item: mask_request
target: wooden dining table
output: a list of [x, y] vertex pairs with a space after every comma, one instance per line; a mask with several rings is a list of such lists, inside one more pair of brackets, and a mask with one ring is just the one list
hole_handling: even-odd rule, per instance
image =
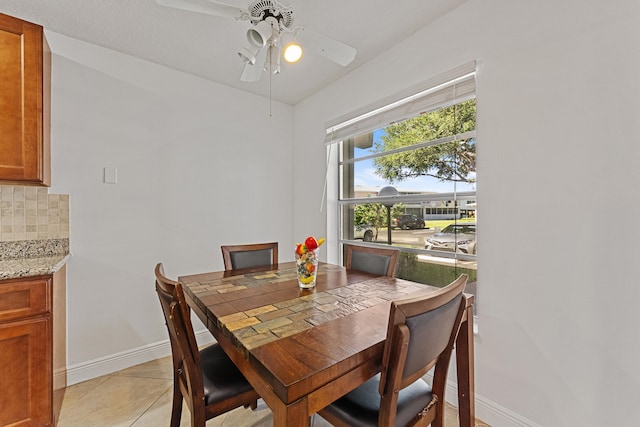
[[[315, 289], [305, 290], [298, 287], [295, 261], [274, 266], [186, 275], [178, 278], [184, 285], [187, 302], [272, 411], [274, 426], [309, 426], [310, 416], [380, 372], [391, 301], [414, 293], [438, 288], [401, 279], [375, 275], [330, 264], [320, 263]], [[461, 427], [472, 427], [474, 422], [474, 373], [472, 296], [468, 296], [465, 316], [456, 343], [459, 418]]]

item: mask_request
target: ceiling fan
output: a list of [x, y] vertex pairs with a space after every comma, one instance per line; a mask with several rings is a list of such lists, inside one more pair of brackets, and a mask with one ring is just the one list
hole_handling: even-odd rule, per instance
[[290, 62], [296, 62], [302, 55], [302, 46], [308, 51], [321, 56], [342, 66], [346, 66], [354, 60], [357, 50], [351, 46], [329, 37], [298, 26], [293, 27], [294, 15], [292, 7], [283, 4], [276, 0], [252, 0], [247, 9], [211, 0], [155, 0], [157, 4], [162, 6], [218, 16], [249, 21], [250, 27], [247, 32], [247, 45], [238, 50], [238, 55], [245, 63], [240, 80], [246, 82], [254, 82], [260, 80], [263, 71], [267, 71], [274, 75], [280, 72], [280, 57], [284, 47], [284, 59]]

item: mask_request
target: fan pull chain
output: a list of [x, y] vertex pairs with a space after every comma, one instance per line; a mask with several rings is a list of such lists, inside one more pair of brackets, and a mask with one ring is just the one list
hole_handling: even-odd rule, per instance
[[272, 75], [273, 77], [272, 68], [272, 56], [273, 50], [271, 46], [270, 45], [268, 49], [269, 53], [269, 116], [272, 117]]

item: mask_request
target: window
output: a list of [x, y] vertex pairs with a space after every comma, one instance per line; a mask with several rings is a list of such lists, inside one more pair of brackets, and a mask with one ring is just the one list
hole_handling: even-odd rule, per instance
[[[327, 139], [338, 151], [338, 177], [339, 241], [343, 243], [355, 241], [365, 245], [392, 245], [402, 250], [397, 277], [437, 286], [445, 286], [462, 273], [470, 275], [467, 291], [474, 293], [477, 280], [477, 246], [476, 229], [477, 208], [476, 139], [475, 64], [469, 64], [431, 81], [391, 99], [328, 126]], [[382, 197], [378, 194], [384, 187], [393, 187], [390, 195]]]

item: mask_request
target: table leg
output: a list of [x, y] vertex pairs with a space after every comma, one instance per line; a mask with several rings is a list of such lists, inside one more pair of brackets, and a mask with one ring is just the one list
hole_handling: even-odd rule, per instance
[[276, 408], [272, 408], [273, 416], [273, 427], [310, 427], [311, 419], [310, 415], [308, 412], [306, 399], [302, 399], [287, 406], [280, 406]]
[[461, 326], [456, 342], [456, 357], [457, 371], [458, 393], [459, 419], [460, 427], [474, 427], [475, 423], [475, 398], [474, 375], [474, 347], [473, 324], [473, 305], [468, 305], [465, 311], [465, 318]]

